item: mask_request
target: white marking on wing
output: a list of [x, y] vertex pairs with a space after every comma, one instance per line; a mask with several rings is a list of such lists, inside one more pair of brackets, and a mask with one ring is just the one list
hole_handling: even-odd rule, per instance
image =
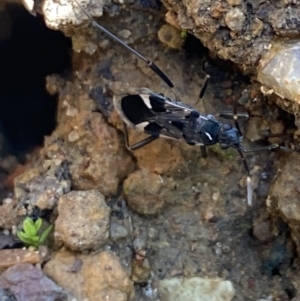
[[150, 109], [152, 109], [151, 103], [150, 102], [149, 95], [144, 94], [140, 94], [140, 96], [144, 102], [146, 106]]
[[135, 127], [140, 130], [143, 131], [146, 126], [149, 125], [149, 122], [141, 122], [143, 123], [136, 124]]

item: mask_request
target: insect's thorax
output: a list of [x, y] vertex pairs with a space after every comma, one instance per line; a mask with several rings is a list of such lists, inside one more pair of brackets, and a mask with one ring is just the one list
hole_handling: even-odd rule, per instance
[[193, 122], [185, 128], [186, 142], [190, 144], [201, 144], [201, 141], [205, 146], [213, 145], [219, 143], [221, 148], [225, 149], [231, 147], [237, 147], [241, 142], [242, 138], [239, 134], [238, 130], [230, 125], [226, 123], [222, 123], [218, 121], [211, 115], [202, 115], [197, 111], [191, 112], [191, 120], [193, 120], [192, 116], [195, 115], [194, 125]]
[[185, 139], [188, 144], [195, 145], [195, 144], [212, 145], [218, 143], [218, 137], [220, 129], [220, 124], [215, 120], [209, 119], [204, 115], [200, 114], [197, 110], [190, 113], [189, 119], [190, 119], [183, 130], [184, 136], [185, 134]]

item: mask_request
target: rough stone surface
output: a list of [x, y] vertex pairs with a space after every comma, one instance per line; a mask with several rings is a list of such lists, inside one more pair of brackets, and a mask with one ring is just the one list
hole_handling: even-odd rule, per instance
[[[259, 82], [280, 96], [275, 102], [281, 107], [296, 116], [296, 125], [300, 127], [299, 86], [300, 88], [299, 62], [300, 2], [288, 3], [284, 1], [251, 1], [251, 5], [246, 1], [205, 1], [200, 3], [196, 1], [162, 0], [168, 10], [177, 15], [176, 22], [181, 28], [192, 33], [204, 43], [214, 55], [226, 60], [230, 60], [239, 65], [247, 72], [256, 74]], [[166, 18], [173, 24], [173, 18]], [[285, 98], [289, 100], [288, 105]]]
[[253, 69], [253, 65], [259, 61], [260, 57], [263, 53], [268, 51], [268, 46], [277, 36], [284, 37], [292, 37], [299, 36], [299, 30], [300, 26], [299, 15], [300, 4], [297, 1], [294, 5], [288, 6], [285, 1], [251, 1], [250, 6], [246, 0], [238, 1], [198, 1], [162, 0], [168, 10], [176, 12], [178, 22], [181, 28], [189, 30], [198, 38], [215, 54], [224, 59], [229, 59], [238, 64], [242, 64], [245, 69]]
[[88, 191], [73, 191], [65, 195], [60, 197], [58, 205], [58, 217], [55, 224], [55, 236], [58, 241], [62, 241], [64, 245], [73, 250], [81, 251], [90, 249], [97, 250], [107, 241], [109, 234], [109, 220], [110, 210], [106, 203], [103, 195], [96, 190], [92, 190]]
[[[96, 103], [91, 100], [87, 95], [89, 92], [86, 86], [82, 87], [76, 82], [73, 84], [62, 82], [63, 88], [59, 89], [62, 96], [59, 104], [58, 123], [57, 132], [46, 140], [47, 151], [46, 155], [50, 160], [54, 160], [59, 156], [65, 158], [69, 164], [72, 185], [75, 189], [80, 190], [98, 189], [105, 195], [116, 194], [119, 184], [133, 168], [132, 160], [119, 140], [117, 130], [108, 125], [103, 115], [96, 111]], [[52, 86], [51, 79], [48, 80], [49, 89], [58, 88]], [[58, 142], [56, 137], [61, 137], [62, 141]]]
[[16, 264], [26, 263], [35, 264], [41, 262], [41, 258], [38, 251], [31, 251], [27, 249], [3, 249], [5, 250], [0, 250], [0, 268], [6, 268], [12, 266]]
[[196, 277], [190, 278], [176, 278], [166, 279], [159, 281], [158, 293], [160, 298], [165, 301], [180, 301], [184, 300], [203, 301], [230, 301], [234, 296], [235, 291], [231, 282], [220, 279], [207, 279]]
[[115, 241], [119, 239], [127, 237], [128, 233], [127, 229], [121, 224], [117, 222], [112, 221], [110, 224], [110, 238]]
[[272, 223], [270, 218], [268, 214], [262, 214], [254, 221], [253, 226], [253, 233], [258, 240], [263, 242], [267, 242], [271, 240], [272, 238]]
[[0, 287], [3, 289], [8, 290], [15, 296], [16, 300], [21, 301], [67, 301], [68, 295], [50, 279], [43, 274], [42, 270], [35, 267], [30, 264], [24, 264], [17, 264], [9, 268], [3, 273], [0, 276]]
[[300, 50], [300, 44], [299, 40], [290, 41], [280, 41], [272, 43], [272, 46], [268, 54], [261, 59], [258, 70], [257, 80], [265, 86], [272, 90], [281, 97], [276, 97], [276, 103], [283, 109], [295, 115], [296, 117], [296, 125], [300, 127], [300, 84], [299, 70], [300, 66], [299, 60]]
[[[129, 277], [123, 269], [117, 257], [108, 251], [93, 255], [76, 255], [63, 251], [62, 251], [55, 254], [51, 260], [46, 265], [44, 270], [46, 274], [53, 279], [60, 285], [69, 291], [80, 300], [86, 298], [95, 301], [104, 301], [108, 300], [119, 301], [126, 301], [131, 300], [134, 294], [133, 284]], [[82, 260], [81, 268], [74, 272], [70, 272], [76, 260]]]
[[65, 162], [59, 158], [55, 160], [39, 160], [34, 164], [40, 167], [30, 167], [24, 171], [25, 172], [15, 179], [15, 195], [18, 200], [32, 206], [37, 206], [40, 210], [49, 209], [53, 209], [57, 204], [58, 198], [62, 195], [70, 191], [71, 182], [70, 182], [68, 174], [64, 175], [63, 169], [66, 168]]
[[149, 280], [150, 276], [151, 267], [148, 259], [143, 256], [141, 256], [138, 254], [136, 254], [136, 255], [132, 262], [131, 279], [133, 282], [138, 283], [145, 283]]
[[8, 248], [13, 248], [18, 242], [16, 238], [10, 231], [6, 230], [0, 232], [0, 250]]
[[135, 172], [130, 175], [124, 182], [123, 189], [125, 198], [128, 204], [132, 209], [141, 214], [154, 214], [158, 213], [164, 204], [163, 185], [162, 180], [159, 175], [150, 171], [146, 169], [142, 169]]
[[[50, 28], [56, 29], [60, 29], [69, 23], [73, 24], [77, 24], [82, 21], [87, 19], [86, 15], [82, 12], [78, 6], [75, 1], [70, 1], [54, 2], [50, 0], [43, 1], [43, 3], [41, 8], [47, 25]], [[103, 12], [103, 7], [106, 1], [98, 1], [94, 0], [89, 2], [89, 11], [92, 15], [97, 16], [101, 16]], [[86, 6], [86, 2], [82, 0], [78, 0], [79, 3], [85, 7]]]
[[6, 229], [10, 229], [14, 226], [15, 226], [20, 222], [21, 218], [18, 214], [17, 201], [14, 199], [4, 199], [3, 203], [0, 207], [0, 227]]
[[238, 32], [242, 31], [244, 22], [246, 18], [243, 12], [238, 8], [232, 8], [226, 13], [225, 18], [225, 22], [228, 27], [234, 32]]
[[158, 32], [158, 37], [160, 40], [160, 41], [164, 43], [168, 46], [175, 49], [181, 49], [183, 44], [184, 40], [181, 36], [181, 31], [170, 25], [166, 24], [161, 27], [161, 28]]
[[294, 152], [286, 155], [285, 160], [282, 160], [281, 165], [279, 168], [277, 178], [272, 186], [267, 200], [267, 204], [269, 208], [269, 211], [276, 215], [279, 213], [283, 220], [288, 224], [291, 229], [292, 233], [292, 237], [295, 242], [297, 246], [298, 254], [300, 254], [300, 241], [299, 239], [300, 235], [299, 231], [300, 227], [300, 197], [299, 199], [300, 191], [299, 189], [300, 185], [299, 175], [300, 169], [300, 155]]

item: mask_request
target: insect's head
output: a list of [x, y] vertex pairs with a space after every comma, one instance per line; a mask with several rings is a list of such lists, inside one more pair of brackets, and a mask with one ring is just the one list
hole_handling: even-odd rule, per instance
[[225, 123], [223, 124], [222, 124], [220, 129], [219, 134], [218, 140], [221, 148], [224, 149], [228, 149], [226, 148], [232, 147], [236, 148], [237, 145], [241, 145], [240, 144], [242, 140], [242, 136], [239, 133], [238, 129], [234, 127], [233, 127], [229, 124]]

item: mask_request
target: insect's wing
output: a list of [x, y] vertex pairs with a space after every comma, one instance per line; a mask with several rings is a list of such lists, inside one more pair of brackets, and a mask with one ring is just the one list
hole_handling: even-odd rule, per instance
[[153, 136], [162, 137], [179, 140], [184, 140], [182, 129], [183, 125], [182, 120], [189, 115], [193, 108], [180, 103], [172, 102], [161, 94], [157, 94], [146, 88], [142, 88], [140, 89], [135, 89], [135, 91], [140, 93], [127, 95], [121, 94], [114, 96], [114, 104], [116, 109], [124, 121], [130, 126], [140, 131], [144, 132]]

